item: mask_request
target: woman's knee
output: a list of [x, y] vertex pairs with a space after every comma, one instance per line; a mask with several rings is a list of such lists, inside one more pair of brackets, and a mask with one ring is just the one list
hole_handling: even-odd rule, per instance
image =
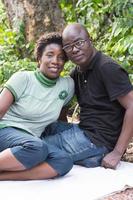
[[30, 144], [26, 144], [26, 149], [28, 145], [29, 150], [32, 152], [32, 153], [35, 160], [39, 162], [45, 161], [48, 155], [48, 149], [47, 144], [43, 141], [39, 139], [37, 140], [31, 141], [31, 142]]
[[48, 151], [47, 144], [41, 140], [39, 139], [32, 139], [27, 141], [26, 141], [23, 145], [15, 146], [11, 148], [11, 150], [15, 157], [28, 169], [33, 167], [45, 161], [48, 155]]
[[[63, 161], [61, 161], [61, 165], [59, 175], [62, 176], [66, 174], [72, 169], [73, 165], [73, 161], [71, 157], [70, 156], [66, 156], [60, 159]], [[63, 162], [63, 166], [62, 164]]]
[[50, 157], [45, 161], [50, 165], [51, 165], [58, 174], [58, 176], [62, 176], [66, 174], [72, 169], [73, 165], [73, 161], [72, 159], [68, 154], [64, 153], [58, 153], [54, 156]]

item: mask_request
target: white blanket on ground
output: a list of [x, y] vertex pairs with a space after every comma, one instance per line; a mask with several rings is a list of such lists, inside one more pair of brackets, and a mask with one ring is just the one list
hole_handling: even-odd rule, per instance
[[66, 176], [55, 179], [46, 180], [38, 181], [0, 181], [0, 200], [73, 200], [92, 200], [100, 198], [102, 196], [106, 195], [115, 191], [123, 189], [125, 185], [133, 186], [133, 163], [121, 162], [117, 168], [117, 170], [105, 169], [101, 167], [93, 168], [87, 168], [79, 166], [74, 166], [73, 168]]

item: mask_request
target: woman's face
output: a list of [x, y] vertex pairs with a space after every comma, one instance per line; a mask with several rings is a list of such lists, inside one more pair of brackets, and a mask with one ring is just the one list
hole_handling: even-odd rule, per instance
[[43, 52], [42, 56], [39, 62], [40, 66], [40, 68], [39, 66], [41, 72], [47, 77], [51, 79], [55, 79], [59, 77], [61, 72], [63, 69], [65, 62], [65, 56], [61, 46], [59, 44], [51, 43], [53, 44], [48, 44], [45, 48]]

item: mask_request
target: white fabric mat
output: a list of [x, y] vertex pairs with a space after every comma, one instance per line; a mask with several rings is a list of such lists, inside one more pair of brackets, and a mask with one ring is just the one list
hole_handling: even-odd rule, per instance
[[119, 190], [123, 189], [125, 185], [133, 186], [133, 163], [121, 162], [120, 163], [116, 170], [106, 169], [101, 167], [93, 168], [86, 168], [79, 166], [74, 166], [73, 168], [66, 176], [56, 179], [37, 181], [0, 181], [0, 200], [94, 200], [113, 192]]

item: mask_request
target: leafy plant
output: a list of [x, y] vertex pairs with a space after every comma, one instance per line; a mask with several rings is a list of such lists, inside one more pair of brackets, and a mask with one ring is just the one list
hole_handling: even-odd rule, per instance
[[12, 74], [17, 71], [26, 69], [31, 70], [35, 68], [36, 64], [34, 61], [33, 55], [34, 43], [26, 43], [25, 33], [24, 30], [24, 26], [23, 22], [20, 22], [19, 29], [17, 32], [10, 29], [8, 22], [6, 18], [5, 11], [2, 3], [0, 1], [0, 16], [1, 14], [0, 23], [0, 36], [1, 34], [0, 41], [0, 82], [1, 86], [5, 81], [7, 81]]

